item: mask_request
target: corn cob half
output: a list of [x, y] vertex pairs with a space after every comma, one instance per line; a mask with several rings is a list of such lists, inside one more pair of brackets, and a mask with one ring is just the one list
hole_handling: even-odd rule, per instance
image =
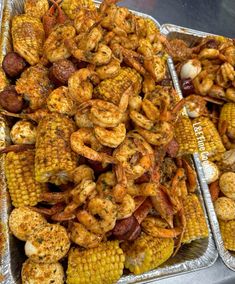
[[228, 125], [227, 132], [228, 134], [234, 138], [235, 138], [235, 103], [225, 103], [222, 108], [220, 113], [219, 124], [219, 128], [221, 128], [223, 121], [226, 121]]
[[127, 90], [131, 85], [133, 89], [132, 91], [133, 95], [137, 95], [140, 93], [142, 84], [142, 79], [139, 73], [133, 69], [127, 67], [123, 67], [119, 72], [119, 74], [114, 78], [104, 80], [95, 88], [94, 92], [97, 97], [104, 100], [112, 102], [115, 104], [118, 104], [120, 100], [121, 96], [124, 92], [126, 90]]
[[206, 221], [202, 207], [198, 198], [195, 194], [193, 194], [186, 196], [183, 200], [183, 204], [186, 221], [186, 226], [182, 241], [184, 243], [189, 243], [194, 240], [208, 237], [208, 229]]
[[207, 117], [199, 117], [193, 120], [193, 124], [195, 132], [198, 142], [199, 151], [203, 148], [203, 152], [207, 152], [209, 160], [213, 161], [217, 161], [221, 159], [221, 157], [225, 151], [225, 148], [223, 144], [220, 136], [215, 126], [211, 120]]
[[11, 199], [13, 206], [17, 207], [24, 206], [35, 206], [39, 201], [40, 194], [47, 189], [46, 184], [40, 183], [35, 180], [34, 175], [34, 166], [35, 150], [26, 150], [28, 151], [16, 152], [10, 152], [6, 154], [5, 163], [5, 169], [8, 189], [9, 189]]
[[180, 156], [188, 154], [192, 154], [198, 152], [198, 146], [196, 136], [194, 131], [193, 128], [191, 120], [186, 116], [181, 116], [178, 120], [175, 125], [174, 130], [175, 137], [179, 145], [178, 155]]
[[15, 51], [25, 59], [30, 65], [34, 65], [38, 63], [42, 54], [43, 45], [45, 34], [44, 36], [44, 31], [42, 23], [39, 19], [25, 14], [21, 14], [14, 17], [12, 21], [12, 35], [14, 51]]
[[57, 184], [57, 185], [67, 183], [69, 176], [69, 172], [76, 168], [76, 154], [72, 150], [70, 146], [70, 136], [75, 130], [74, 122], [67, 117], [61, 114], [55, 113], [51, 113], [50, 115], [46, 116], [40, 121], [37, 129], [36, 144], [35, 169], [35, 177], [38, 182], [49, 182]]
[[149, 235], [144, 234], [134, 241], [132, 245], [126, 244], [124, 242], [123, 248], [125, 255], [125, 267], [135, 274], [141, 274], [145, 272], [153, 269], [159, 266], [163, 263], [172, 255], [174, 248], [174, 242], [172, 238], [161, 238], [153, 237]]
[[220, 229], [221, 233], [225, 248], [232, 251], [235, 251], [235, 220], [227, 221], [219, 220]]
[[64, 0], [62, 4], [62, 8], [68, 17], [73, 20], [76, 16], [80, 9], [84, 9], [95, 10], [96, 8], [94, 3], [93, 0]]
[[123, 272], [125, 258], [122, 250], [119, 246], [118, 241], [107, 241], [107, 242], [100, 243], [98, 247], [84, 250], [77, 248], [72, 248], [69, 253], [68, 259], [67, 280], [67, 284], [111, 284], [116, 282], [121, 276]]

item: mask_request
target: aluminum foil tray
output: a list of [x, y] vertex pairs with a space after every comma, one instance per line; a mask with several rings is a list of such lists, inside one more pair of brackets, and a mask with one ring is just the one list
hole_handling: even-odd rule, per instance
[[[216, 216], [208, 187], [204, 177], [202, 166], [200, 162], [199, 155], [194, 155], [194, 161], [199, 174], [200, 172], [199, 179], [202, 190], [209, 219], [218, 251], [223, 261], [227, 267], [234, 271], [235, 271], [235, 253], [229, 251], [225, 249], [222, 238], [220, 233], [219, 224]], [[169, 24], [165, 24], [161, 26], [161, 33], [165, 35], [169, 39], [175, 39], [175, 38], [184, 40], [190, 47], [199, 41], [200, 41], [202, 37], [205, 37], [212, 34], [207, 33], [182, 27]], [[171, 58], [169, 63], [172, 71], [177, 78], [172, 59]], [[182, 92], [178, 90], [180, 93]]]
[[[172, 276], [194, 271], [211, 266], [216, 260], [218, 256], [210, 228], [209, 229], [209, 237], [205, 239], [195, 241], [182, 247], [175, 257], [170, 259], [159, 268], [138, 276], [130, 275], [125, 275], [117, 282], [122, 284], [133, 283], [145, 283]], [[11, 206], [4, 175], [4, 157], [0, 157], [0, 225], [0, 237], [3, 241], [3, 249], [0, 254], [0, 280], [5, 284], [13, 284], [20, 283], [20, 272], [22, 263], [25, 259], [23, 247], [23, 243], [19, 241], [11, 235], [7, 226], [9, 213], [11, 210]], [[0, 2], [1, 37], [0, 46], [0, 63], [4, 55], [11, 49], [10, 36], [10, 21], [12, 16], [23, 12], [23, 0], [5, 0], [5, 3]], [[4, 147], [8, 140], [9, 134], [7, 127], [7, 123], [4, 118], [0, 118], [0, 147]], [[198, 184], [197, 193], [201, 201], [206, 217], [208, 228], [209, 226], [209, 222], [206, 213], [202, 196], [203, 184], [199, 182], [202, 178], [200, 170], [198, 173]], [[178, 84], [177, 77], [174, 72], [174, 69], [168, 61], [170, 71], [174, 85], [180, 96], [181, 96]], [[155, 19], [148, 15], [133, 11], [140, 16], [147, 17], [153, 20], [160, 29], [160, 25]]]

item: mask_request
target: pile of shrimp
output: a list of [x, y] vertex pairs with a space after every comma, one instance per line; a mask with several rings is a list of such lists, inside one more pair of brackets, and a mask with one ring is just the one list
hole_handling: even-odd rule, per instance
[[[42, 106], [36, 110], [28, 108], [23, 113], [11, 115], [24, 119], [22, 125], [18, 125], [17, 131], [12, 131], [12, 141], [18, 141], [17, 144], [34, 144], [38, 123], [43, 116], [56, 112], [67, 116], [76, 123], [77, 129], [70, 137], [71, 148], [77, 154], [78, 166], [71, 174], [70, 183], [59, 186], [52, 185], [53, 191], [43, 193], [39, 204], [32, 209], [46, 216], [50, 220], [63, 224], [68, 231], [71, 241], [85, 248], [95, 247], [110, 237], [130, 241], [136, 240], [143, 231], [153, 235], [152, 229], [140, 224], [149, 216], [157, 217], [154, 226], [154, 236], [174, 238], [176, 243], [175, 254], [180, 247], [186, 224], [182, 202], [184, 196], [196, 190], [196, 175], [185, 157], [178, 157], [178, 144], [174, 136], [174, 126], [180, 117], [183, 106], [192, 99], [196, 104], [200, 100], [195, 96], [180, 100], [173, 87], [167, 69], [166, 60], [167, 56], [164, 48], [165, 40], [152, 20], [135, 15], [126, 8], [116, 6], [117, 0], [104, 0], [96, 10], [81, 8], [73, 20], [66, 17], [45, 33], [47, 37], [43, 47], [44, 52], [40, 62], [47, 77], [47, 69], [61, 60], [71, 61], [77, 67], [65, 83], [56, 86], [52, 80], [52, 88]], [[101, 96], [95, 91], [102, 86], [110, 84], [110, 96]], [[132, 73], [131, 77], [119, 82], [118, 77], [124, 70]], [[26, 126], [27, 135], [20, 135], [31, 142], [23, 142], [13, 133], [22, 132]], [[25, 124], [25, 120], [34, 121], [33, 128]], [[118, 85], [119, 93], [112, 84], [114, 81]]]
[[[220, 222], [220, 226], [230, 226], [233, 222], [234, 218], [229, 210], [229, 206], [234, 206], [234, 198], [233, 193], [235, 169], [235, 142], [234, 121], [235, 99], [235, 44], [234, 40], [219, 36], [208, 36], [201, 39], [190, 47], [187, 43], [179, 39], [174, 39], [166, 43], [168, 51], [173, 58], [180, 80], [183, 95], [185, 96], [196, 94], [202, 97], [207, 101], [204, 114], [196, 113], [191, 117], [207, 116], [213, 123], [220, 136], [220, 142], [224, 147], [224, 153], [219, 157], [212, 159], [210, 156], [207, 169], [214, 173], [207, 181], [210, 191], [216, 214]], [[228, 241], [230, 233], [226, 228], [222, 233], [225, 248], [229, 250], [234, 250], [234, 247], [228, 245]], [[226, 109], [230, 109], [227, 113], [227, 117], [222, 113], [226, 113]]]

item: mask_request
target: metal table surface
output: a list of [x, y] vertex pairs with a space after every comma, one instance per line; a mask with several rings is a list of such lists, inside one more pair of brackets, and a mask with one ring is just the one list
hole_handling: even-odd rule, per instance
[[[166, 23], [170, 23], [194, 29], [235, 38], [235, 0], [154, 0], [125, 0], [120, 4], [130, 8], [150, 15], [156, 18], [160, 24]], [[190, 273], [153, 282], [151, 283], [164, 284], [199, 284], [197, 283], [205, 284], [235, 284], [235, 273], [227, 268], [219, 258], [214, 265], [209, 268], [195, 272]]]

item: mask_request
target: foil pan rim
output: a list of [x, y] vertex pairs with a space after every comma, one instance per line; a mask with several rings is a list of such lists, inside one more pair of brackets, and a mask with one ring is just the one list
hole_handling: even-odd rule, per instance
[[[207, 183], [206, 183], [201, 162], [198, 155], [194, 155], [194, 160], [198, 171], [202, 173], [199, 176], [199, 181], [201, 185], [203, 196], [204, 196], [207, 213], [209, 217], [211, 227], [218, 252], [224, 263], [229, 269], [235, 271], [235, 257], [226, 249], [225, 249], [220, 231], [218, 220], [216, 215]], [[160, 30], [162, 34], [167, 35], [172, 32], [176, 32], [199, 37], [205, 37], [209, 35], [218, 36], [214, 34], [196, 30], [184, 27], [171, 24], [163, 24]]]
[[[183, 262], [158, 268], [154, 270], [150, 271], [138, 276], [131, 275], [123, 276], [118, 282], [119, 284], [136, 283], [146, 283], [146, 281], [151, 282], [157, 280], [184, 274], [205, 268], [209, 267], [214, 264], [218, 256], [214, 243], [211, 232], [207, 215], [205, 211], [204, 204], [202, 199], [200, 187], [198, 189], [198, 194], [201, 200], [204, 210], [208, 227], [209, 233], [207, 246], [203, 254], [195, 259], [188, 260]], [[0, 272], [5, 276], [5, 284], [10, 284], [19, 283], [17, 278], [15, 282], [15, 279], [12, 274], [11, 259], [10, 235], [7, 227], [6, 230], [6, 236], [7, 234], [6, 242], [5, 253], [3, 257], [3, 262], [0, 268]], [[2, 24], [1, 28], [5, 30], [4, 35], [9, 31], [9, 19], [2, 23], [3, 16], [3, 12], [6, 9], [12, 12], [13, 8], [14, 0], [5, 0], [1, 8], [0, 15], [1, 22]], [[168, 60], [168, 66], [170, 74], [171, 74], [173, 83], [180, 97], [181, 93], [178, 85], [178, 81], [174, 74], [174, 70], [170, 64], [170, 57]], [[1, 214], [1, 219], [2, 217], [7, 224], [9, 209], [6, 205], [8, 199], [7, 194], [6, 183], [4, 187], [5, 195], [5, 200], [4, 204], [5, 208], [3, 214]], [[138, 15], [152, 19], [160, 29], [160, 25], [152, 16], [131, 10]], [[4, 54], [6, 48], [6, 44], [7, 40], [3, 39], [2, 50]], [[3, 163], [0, 159], [0, 169], [3, 170]], [[20, 1], [14, 4], [18, 7]], [[95, 1], [98, 5], [101, 2]], [[4, 139], [6, 139], [6, 131]]]

